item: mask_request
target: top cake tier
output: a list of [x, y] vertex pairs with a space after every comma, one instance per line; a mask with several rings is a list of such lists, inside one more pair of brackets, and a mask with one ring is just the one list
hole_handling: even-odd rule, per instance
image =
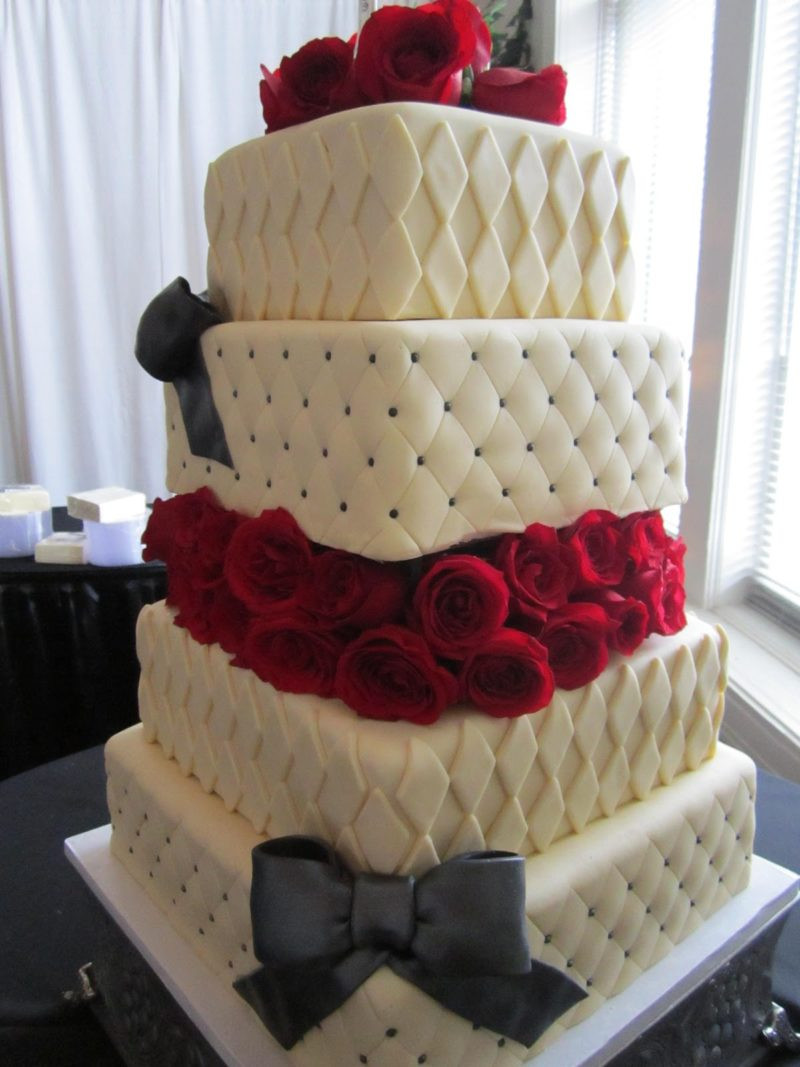
[[452, 318], [578, 318], [626, 320], [635, 294], [630, 240], [633, 188], [630, 160], [615, 146], [552, 126], [460, 108], [418, 103], [389, 103], [345, 111], [252, 140], [225, 152], [209, 169], [204, 203], [209, 240], [208, 276], [210, 300], [230, 319], [386, 320]]

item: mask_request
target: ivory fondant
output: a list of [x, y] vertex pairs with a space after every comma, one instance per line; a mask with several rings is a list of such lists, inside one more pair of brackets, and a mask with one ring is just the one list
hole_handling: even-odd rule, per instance
[[469, 850], [504, 849], [527, 855], [546, 850], [557, 840], [583, 828], [711, 758], [716, 746], [726, 680], [727, 643], [722, 633], [695, 619], [678, 636], [649, 638], [631, 657], [616, 656], [597, 681], [574, 691], [559, 690], [546, 709], [515, 719], [496, 719], [464, 706], [450, 708], [435, 725], [388, 724], [360, 718], [339, 700], [279, 692], [247, 671], [230, 665], [231, 657], [218, 646], [201, 645], [173, 622], [173, 613], [162, 603], [143, 608], [136, 632], [141, 668], [139, 702], [146, 738], [153, 740], [189, 774], [269, 837], [303, 832], [329, 840], [354, 868], [387, 873], [421, 872], [449, 857]]
[[210, 300], [229, 318], [237, 320], [284, 319], [374, 320], [536, 317], [627, 319], [633, 299], [634, 275], [630, 243], [633, 197], [630, 160], [612, 144], [551, 126], [464, 109], [411, 102], [384, 104], [347, 111], [269, 134], [229, 150], [209, 167], [204, 209], [209, 239], [208, 275]]
[[[586, 989], [588, 997], [554, 1024], [530, 1050], [485, 1029], [477, 1030], [383, 968], [370, 978], [339, 1011], [328, 1017], [288, 1054], [301, 1067], [339, 1067], [366, 1055], [373, 1067], [413, 1067], [422, 1055], [438, 1067], [460, 1067], [465, 1063], [522, 1064], [637, 978], [747, 884], [753, 837], [754, 766], [749, 758], [722, 745], [712, 760], [655, 790], [648, 799], [625, 805], [617, 814], [559, 842], [526, 862], [528, 932], [532, 957], [555, 966]], [[255, 969], [249, 913], [250, 851], [261, 839], [244, 817], [228, 812], [219, 797], [207, 795], [135, 727], [113, 738], [107, 746], [108, 794], [113, 826], [112, 849], [207, 964], [227, 983]]]
[[491, 323], [476, 320], [455, 322], [351, 323], [231, 323], [209, 329], [202, 337], [202, 353], [233, 467], [191, 453], [175, 388], [167, 384], [168, 487], [178, 494], [209, 485], [224, 506], [253, 515], [266, 508], [287, 507], [311, 540], [385, 561], [418, 557], [468, 540], [523, 529], [533, 521], [562, 527], [593, 507], [621, 515], [678, 504], [685, 499], [684, 429], [687, 381], [686, 361], [678, 340], [656, 328], [618, 323], [507, 320]]

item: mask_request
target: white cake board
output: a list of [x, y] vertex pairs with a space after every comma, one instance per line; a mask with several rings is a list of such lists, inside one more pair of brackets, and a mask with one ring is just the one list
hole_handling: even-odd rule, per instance
[[[677, 1002], [708, 979], [754, 938], [763, 927], [789, 909], [798, 898], [800, 877], [757, 856], [753, 860], [751, 884], [675, 948], [662, 961], [642, 974], [629, 988], [603, 1004], [590, 1018], [575, 1026], [535, 1059], [536, 1067], [601, 1067], [660, 1019]], [[110, 850], [111, 826], [104, 826], [68, 839], [65, 843], [67, 857], [108, 912], [202, 1034], [229, 1067], [287, 1067], [290, 1059], [276, 1044], [244, 1001], [203, 963]]]

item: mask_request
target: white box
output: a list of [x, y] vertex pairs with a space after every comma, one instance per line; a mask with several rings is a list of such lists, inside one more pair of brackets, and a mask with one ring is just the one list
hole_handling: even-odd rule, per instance
[[136, 519], [145, 511], [146, 501], [144, 493], [119, 487], [106, 487], [67, 495], [67, 514], [77, 519], [88, 520], [98, 523], [113, 523]]
[[0, 486], [0, 557], [7, 558], [33, 556], [37, 542], [52, 533], [52, 517], [49, 494], [43, 487], [35, 485]]
[[108, 522], [84, 521], [84, 528], [87, 538], [87, 558], [89, 563], [101, 566], [121, 566], [142, 563], [142, 545], [141, 540], [149, 515], [149, 511], [144, 511], [137, 517], [126, 521]]
[[87, 538], [85, 533], [60, 531], [51, 534], [38, 542], [35, 547], [34, 555], [36, 563], [65, 564], [84, 564], [87, 560]]

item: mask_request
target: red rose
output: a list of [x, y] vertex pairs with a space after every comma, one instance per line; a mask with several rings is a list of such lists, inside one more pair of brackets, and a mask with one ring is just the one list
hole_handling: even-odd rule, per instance
[[625, 597], [609, 589], [602, 589], [588, 595], [593, 603], [600, 604], [609, 619], [609, 627], [607, 638], [609, 647], [626, 655], [631, 655], [647, 636], [649, 616], [646, 606], [639, 600], [633, 597]]
[[216, 566], [220, 539], [225, 540], [242, 518], [234, 512], [227, 512], [219, 503], [211, 490], [205, 487], [194, 492], [175, 496], [167, 500], [156, 499], [142, 538], [143, 544], [143, 557], [145, 561], [160, 560], [169, 565], [184, 562], [191, 556], [191, 566], [195, 565], [198, 557], [210, 552], [212, 571]]
[[662, 568], [658, 565], [644, 570], [636, 571], [629, 575], [619, 589], [620, 594], [626, 597], [632, 597], [642, 602], [648, 613], [648, 619], [647, 632], [648, 636], [655, 632], [664, 632], [663, 628], [665, 624], [663, 610], [664, 588], [664, 577]]
[[533, 73], [513, 68], [493, 68], [477, 74], [474, 80], [471, 102], [473, 107], [479, 110], [522, 118], [557, 125], [563, 124], [567, 116], [564, 102], [567, 80], [566, 74], [560, 66], [554, 65]]
[[664, 579], [662, 601], [662, 613], [663, 625], [659, 632], [663, 634], [673, 634], [678, 632], [686, 626], [685, 606], [686, 600], [686, 595], [683, 583], [683, 568], [668, 562], [664, 568]]
[[500, 537], [494, 562], [502, 571], [511, 594], [513, 610], [542, 623], [548, 611], [565, 604], [577, 578], [577, 554], [571, 546], [562, 544], [554, 528], [535, 523], [529, 526], [522, 535], [511, 534]]
[[463, 664], [459, 677], [462, 694], [481, 710], [495, 717], [515, 717], [541, 709], [552, 700], [555, 685], [553, 673], [548, 663], [547, 651], [536, 639], [518, 630], [503, 629], [486, 641], [480, 649], [473, 652]]
[[453, 675], [437, 663], [423, 638], [405, 627], [388, 624], [363, 634], [347, 647], [340, 658], [335, 680], [335, 694], [361, 716], [388, 721], [404, 720], [420, 724], [435, 722], [444, 708], [456, 700], [458, 687]]
[[491, 34], [482, 14], [476, 3], [471, 0], [433, 0], [433, 2], [419, 5], [418, 10], [439, 10], [447, 17], [453, 19], [465, 16], [469, 21], [475, 36], [475, 48], [471, 57], [465, 65], [472, 67], [474, 73], [485, 70], [489, 65], [492, 46]]
[[418, 9], [389, 5], [377, 9], [366, 21], [359, 36], [354, 64], [355, 79], [361, 92], [369, 102], [409, 100], [457, 104], [461, 93], [462, 71], [476, 53], [477, 44], [471, 18], [460, 3], [445, 8], [440, 4], [430, 4]]
[[574, 689], [589, 682], [598, 676], [606, 667], [608, 660], [607, 634], [609, 629], [609, 623], [604, 609], [595, 603], [578, 602], [569, 604], [551, 613], [540, 634], [540, 640], [547, 649], [549, 662], [555, 678], [556, 685], [565, 689]]
[[259, 85], [264, 119], [269, 131], [274, 131], [319, 117], [339, 108], [335, 98], [348, 77], [353, 61], [353, 46], [337, 37], [311, 40], [290, 57], [283, 57], [278, 69], [272, 73], [262, 66], [263, 79]]
[[298, 585], [311, 564], [312, 554], [310, 543], [291, 514], [283, 508], [263, 511], [258, 517], [243, 521], [231, 540], [225, 560], [225, 575], [234, 594], [252, 611], [258, 614], [276, 614], [282, 612], [293, 602]]
[[617, 519], [610, 511], [592, 510], [583, 514], [574, 524], [559, 531], [559, 537], [563, 544], [572, 546], [577, 553], [578, 571], [575, 589], [594, 588], [601, 586], [618, 586], [625, 575], [627, 560], [624, 542], [617, 526]]
[[619, 528], [627, 554], [634, 568], [638, 570], [660, 565], [666, 556], [670, 540], [664, 529], [662, 515], [658, 512], [639, 512], [619, 521]]
[[298, 612], [268, 619], [254, 619], [249, 626], [242, 651], [233, 663], [251, 669], [262, 679], [281, 691], [330, 697], [333, 693], [337, 663], [345, 645], [344, 640], [336, 631], [320, 631], [311, 620]]
[[433, 652], [446, 658], [461, 659], [469, 652], [479, 647], [501, 627], [507, 618], [509, 602], [508, 590], [501, 573], [494, 567], [477, 557], [468, 555], [454, 555], [441, 558], [430, 567], [417, 586], [413, 599], [414, 617]]
[[310, 570], [297, 588], [297, 604], [312, 614], [324, 625], [368, 627], [397, 620], [402, 617], [407, 590], [407, 585], [402, 569], [396, 565], [376, 562], [342, 550], [327, 550], [312, 558]]

